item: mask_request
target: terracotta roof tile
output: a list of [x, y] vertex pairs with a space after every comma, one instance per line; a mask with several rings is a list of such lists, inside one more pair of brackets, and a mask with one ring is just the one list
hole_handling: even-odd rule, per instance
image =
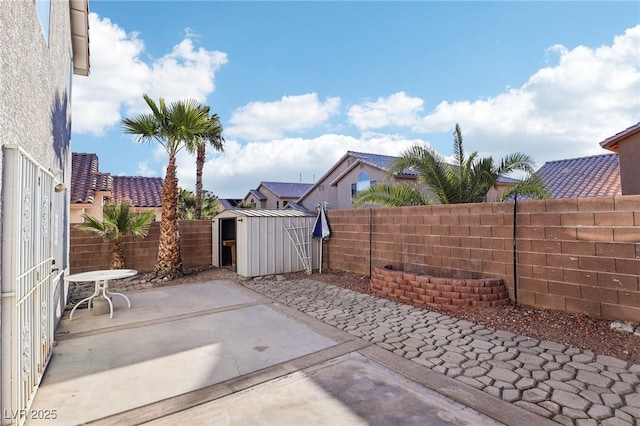
[[163, 179], [156, 177], [145, 177], [113, 176], [113, 197], [115, 201], [130, 200], [134, 207], [162, 207], [162, 197]]
[[162, 190], [163, 182], [161, 178], [147, 177], [112, 176], [108, 173], [99, 173], [99, 164], [97, 155], [92, 153], [72, 153], [71, 203], [78, 204], [90, 204], [94, 202], [95, 193], [99, 191], [110, 191], [114, 200], [119, 201], [125, 199], [129, 199], [135, 207], [162, 207]]
[[552, 198], [594, 197], [616, 195], [621, 194], [619, 163], [617, 153], [592, 156], [546, 162], [537, 172], [544, 183]]
[[96, 191], [111, 191], [112, 187], [112, 179], [109, 173], [100, 173], [98, 170], [98, 158], [96, 154], [86, 153], [72, 153], [72, 167], [71, 190], [70, 198], [72, 203], [93, 203]]

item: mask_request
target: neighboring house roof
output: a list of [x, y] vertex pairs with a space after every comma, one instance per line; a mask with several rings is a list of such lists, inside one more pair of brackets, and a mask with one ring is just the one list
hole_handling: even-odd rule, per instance
[[88, 153], [72, 153], [72, 168], [71, 191], [70, 199], [72, 204], [80, 203], [85, 204], [93, 203], [96, 191], [112, 191], [112, 179], [109, 173], [100, 173], [98, 170], [98, 158], [96, 154]]
[[616, 195], [621, 194], [619, 161], [617, 154], [604, 154], [592, 156], [546, 162], [537, 172], [552, 198], [594, 197]]
[[239, 199], [220, 199], [219, 197], [218, 201], [225, 210], [229, 209], [233, 209], [243, 200]]
[[267, 200], [267, 197], [257, 190], [253, 190], [253, 189], [249, 191], [249, 194], [253, 195], [255, 197], [260, 201], [264, 201]]
[[304, 212], [308, 212], [308, 210], [302, 205], [296, 202], [289, 202], [285, 208], [287, 209], [291, 209], [300, 211]]
[[[327, 172], [304, 192], [296, 201], [300, 202], [318, 186], [322, 183], [349, 157], [353, 158], [355, 161], [348, 166], [344, 171], [331, 182], [328, 184], [334, 185], [351, 170], [358, 165], [364, 163], [382, 170], [387, 171], [392, 163], [397, 157], [378, 154], [365, 153], [353, 151], [347, 151]], [[417, 173], [410, 169], [404, 169], [400, 176], [404, 175], [406, 177], [417, 177]]]
[[270, 190], [273, 194], [280, 198], [294, 198], [296, 199], [303, 195], [314, 184], [308, 183], [300, 183], [278, 182], [261, 182], [259, 186], [263, 186]]
[[162, 207], [162, 197], [163, 179], [156, 177], [145, 177], [113, 176], [113, 197], [115, 201], [130, 200], [134, 207]]
[[512, 178], [504, 176], [498, 176], [497, 181], [497, 183], [510, 184], [514, 184], [518, 182], [519, 182], [519, 180]]
[[90, 204], [94, 202], [96, 191], [109, 191], [114, 200], [118, 201], [129, 198], [134, 207], [160, 207], [162, 203], [162, 192], [163, 182], [161, 178], [153, 177], [142, 177], [112, 176], [108, 173], [102, 173], [98, 171], [99, 167], [97, 155], [92, 153], [72, 153], [71, 204]]
[[[386, 171], [389, 169], [393, 161], [397, 159], [398, 157], [376, 154], [358, 152], [352, 151], [348, 151], [347, 153], [363, 162]], [[410, 169], [405, 169], [399, 174], [404, 175], [417, 176], [416, 172]]]
[[624, 130], [606, 139], [600, 143], [601, 147], [610, 151], [617, 152], [618, 148], [617, 146], [619, 141], [628, 137], [636, 133], [640, 132], [640, 121]]

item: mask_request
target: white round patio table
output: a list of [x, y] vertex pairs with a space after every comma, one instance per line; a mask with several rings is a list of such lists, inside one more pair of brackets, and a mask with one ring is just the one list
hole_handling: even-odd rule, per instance
[[101, 294], [108, 302], [110, 306], [110, 318], [113, 318], [113, 304], [108, 296], [109, 295], [118, 295], [123, 297], [127, 301], [129, 309], [131, 306], [129, 299], [122, 293], [112, 292], [108, 291], [108, 280], [125, 278], [137, 275], [139, 271], [130, 269], [115, 269], [111, 270], [99, 270], [80, 273], [70, 275], [64, 278], [65, 281], [80, 282], [95, 281], [95, 286], [94, 293], [90, 296], [77, 303], [72, 310], [69, 318], [72, 320], [73, 314], [80, 304], [88, 301], [88, 309], [91, 310], [91, 306], [93, 299]]

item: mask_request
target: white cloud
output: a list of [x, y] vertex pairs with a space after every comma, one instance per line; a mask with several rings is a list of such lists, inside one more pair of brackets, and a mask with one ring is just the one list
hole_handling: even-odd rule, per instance
[[190, 30], [186, 29], [186, 38], [172, 48], [170, 53], [153, 60], [149, 64], [142, 60], [142, 56], [146, 54], [144, 43], [135, 32], [129, 33], [107, 18], [102, 18], [94, 13], [90, 13], [91, 67], [90, 77], [74, 77], [72, 94], [74, 105], [81, 105], [81, 108], [74, 108], [73, 121], [73, 131], [77, 134], [91, 133], [98, 136], [103, 134], [109, 128], [119, 123], [122, 111], [126, 115], [147, 110], [141, 95], [145, 92], [156, 99], [162, 95], [168, 102], [191, 97], [202, 102], [214, 89], [215, 72], [228, 61], [225, 53], [194, 47]]
[[317, 127], [339, 112], [340, 99], [335, 97], [327, 98], [325, 102], [319, 102], [317, 93], [309, 93], [304, 95], [290, 96], [283, 96], [280, 100], [273, 102], [252, 102], [234, 112], [229, 121], [231, 125], [225, 129], [225, 135], [250, 140], [263, 140], [279, 138], [289, 132], [298, 132]]
[[[243, 198], [250, 189], [255, 189], [261, 181], [300, 182], [300, 176], [305, 183], [312, 183], [326, 173], [331, 166], [349, 150], [391, 155], [396, 155], [413, 144], [426, 142], [422, 140], [404, 138], [400, 135], [390, 135], [369, 133], [358, 138], [335, 134], [326, 134], [312, 139], [294, 138], [277, 139], [267, 142], [253, 142], [242, 145], [236, 140], [227, 140], [224, 153], [207, 152], [207, 160], [203, 174], [203, 187], [224, 198]], [[195, 158], [182, 151], [177, 158], [179, 185], [192, 190], [195, 186]]]
[[398, 92], [386, 98], [379, 98], [374, 102], [365, 102], [364, 104], [352, 106], [348, 112], [349, 121], [356, 126], [359, 130], [373, 129], [377, 129], [389, 126], [400, 126], [413, 127], [418, 120], [418, 114], [422, 112], [424, 103], [422, 99], [408, 96], [403, 92]]
[[521, 151], [533, 156], [541, 163], [548, 160], [604, 153], [598, 142], [638, 121], [640, 113], [640, 25], [625, 31], [623, 35], [615, 37], [613, 44], [594, 48], [579, 46], [570, 50], [559, 44], [550, 48], [549, 52], [558, 56], [558, 64], [538, 70], [519, 88], [511, 89], [488, 99], [473, 101], [443, 101], [429, 114], [425, 116], [414, 130], [427, 132], [451, 130], [456, 122], [460, 124], [464, 135], [473, 136], [473, 147], [488, 154], [502, 155], [508, 152]]
[[153, 177], [158, 176], [158, 174], [154, 169], [149, 166], [148, 161], [142, 161], [144, 162], [140, 162], [139, 161], [136, 175], [138, 176]]

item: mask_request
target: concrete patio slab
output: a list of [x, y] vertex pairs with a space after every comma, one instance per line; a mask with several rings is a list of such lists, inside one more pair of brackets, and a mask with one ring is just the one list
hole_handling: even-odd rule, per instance
[[170, 286], [149, 290], [127, 293], [127, 297], [131, 300], [131, 308], [127, 308], [127, 303], [122, 297], [116, 296], [112, 297], [114, 308], [113, 319], [106, 315], [95, 316], [92, 311], [85, 309], [79, 309], [75, 311], [73, 320], [62, 321], [56, 331], [56, 337], [67, 334], [99, 330], [112, 327], [166, 318], [225, 307], [254, 302], [257, 300], [227, 285], [210, 285], [211, 283], [196, 284], [177, 286]]
[[288, 425], [317, 424], [403, 424], [472, 424], [483, 425], [506, 424], [547, 424], [548, 420], [421, 366], [355, 336], [232, 282], [216, 281], [128, 293], [137, 309], [118, 309], [113, 320], [86, 312], [72, 321], [64, 318], [57, 334], [58, 345], [30, 410], [56, 410], [56, 420], [28, 420], [26, 424], [84, 424], [107, 425], [170, 424]]
[[309, 368], [246, 390], [149, 423], [155, 426], [183, 424], [200, 425], [328, 425], [408, 425], [502, 425], [496, 421], [449, 399], [380, 365], [357, 353], [351, 353]]
[[[332, 346], [335, 342], [264, 306], [251, 306], [238, 309], [149, 325], [134, 327], [61, 341], [54, 349], [54, 355], [32, 406], [34, 410], [56, 409], [57, 421], [46, 420], [47, 424], [79, 424], [195, 390], [258, 370]], [[141, 303], [146, 295], [153, 301], [159, 300], [152, 290], [137, 295], [139, 306], [153, 306], [152, 317], [167, 312], [174, 313], [177, 309], [170, 303]], [[126, 311], [118, 311], [124, 321], [131, 324]], [[149, 317], [132, 311], [131, 316], [138, 318]], [[83, 323], [91, 322], [97, 317], [85, 316]], [[208, 284], [214, 288], [224, 284]], [[178, 300], [180, 293], [173, 291]]]

